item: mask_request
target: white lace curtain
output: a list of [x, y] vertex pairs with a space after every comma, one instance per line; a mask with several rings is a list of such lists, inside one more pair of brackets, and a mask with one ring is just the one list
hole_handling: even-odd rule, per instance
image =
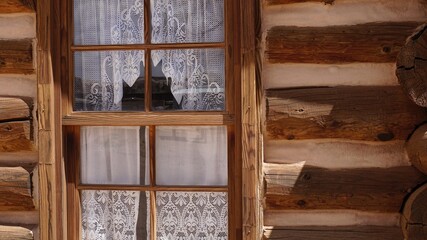
[[[224, 51], [220, 49], [178, 49], [174, 50], [153, 51], [151, 56], [154, 66], [161, 64], [162, 73], [169, 81], [172, 94], [181, 108], [185, 110], [223, 110], [225, 99], [224, 89], [225, 83]], [[75, 63], [75, 91], [76, 109], [87, 111], [114, 111], [121, 110], [121, 101], [123, 97], [123, 82], [132, 87], [138, 77], [142, 75], [142, 67], [144, 63], [144, 51], [103, 51], [101, 52], [77, 52], [74, 57]], [[132, 44], [144, 43], [144, 27], [143, 0], [75, 0], [74, 9], [74, 44], [79, 45]], [[213, 0], [190, 0], [186, 1], [166, 0], [151, 0], [152, 43], [222, 42], [224, 40], [223, 11], [223, 1]]]

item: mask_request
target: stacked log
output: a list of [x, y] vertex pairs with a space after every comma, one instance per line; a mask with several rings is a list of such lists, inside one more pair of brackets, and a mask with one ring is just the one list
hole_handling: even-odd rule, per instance
[[309, 0], [300, 1], [278, 0], [264, 0], [263, 10], [263, 67], [262, 78], [265, 89], [264, 124], [265, 157], [263, 165], [264, 181], [264, 238], [272, 239], [404, 239], [399, 223], [401, 208], [406, 198], [421, 184], [427, 181], [427, 177], [412, 165], [406, 153], [405, 143], [416, 127], [427, 120], [426, 110], [414, 104], [400, 87], [395, 72], [396, 59], [406, 40], [427, 18], [424, 2], [420, 0], [399, 1], [365, 1], [337, 0], [333, 1]]
[[30, 0], [9, 0], [0, 2], [0, 137], [0, 239], [34, 239], [33, 229], [37, 228], [38, 218], [37, 187], [36, 183], [38, 155], [36, 147], [36, 142], [37, 135], [35, 131], [36, 127], [34, 103], [36, 102], [36, 80], [33, 47], [35, 35], [35, 15], [34, 2]]

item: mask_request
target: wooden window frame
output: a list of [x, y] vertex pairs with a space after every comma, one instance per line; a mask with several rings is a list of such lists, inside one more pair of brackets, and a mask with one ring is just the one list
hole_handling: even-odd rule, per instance
[[[67, 0], [67, 4], [61, 10], [61, 21], [66, 23], [68, 31], [63, 32], [61, 38], [61, 46], [66, 46], [63, 66], [67, 67], [61, 73], [61, 92], [63, 151], [65, 156], [67, 204], [67, 239], [74, 240], [80, 239], [80, 210], [79, 190], [119, 190], [150, 191], [151, 205], [150, 215], [151, 229], [151, 239], [156, 239], [155, 191], [182, 191], [227, 192], [229, 201], [228, 233], [229, 239], [240, 239], [242, 222], [241, 207], [241, 169], [240, 116], [240, 83], [240, 73], [236, 61], [239, 48], [235, 48], [236, 40], [233, 33], [236, 26], [233, 22], [237, 6], [236, 2], [232, 0], [224, 0], [224, 41], [220, 43], [192, 43], [170, 44], [151, 44], [150, 37], [150, 0], [144, 0], [145, 30], [145, 44], [121, 45], [72, 46], [73, 19], [72, 6], [74, 0]], [[151, 100], [151, 62], [150, 55], [152, 50], [176, 49], [178, 48], [216, 48], [223, 49], [225, 53], [225, 93], [226, 97], [225, 110], [220, 112], [212, 111], [205, 112], [185, 111], [150, 112]], [[74, 51], [131, 50], [144, 50], [145, 56], [145, 111], [137, 112], [79, 112], [73, 111], [73, 66], [72, 55]], [[155, 182], [154, 130], [156, 126], [191, 126], [210, 125], [227, 127], [228, 185], [223, 187], [213, 186], [157, 186]], [[150, 186], [91, 185], [79, 183], [79, 134], [81, 126], [101, 126], [106, 125], [104, 120], [108, 120], [108, 126], [147, 126], [150, 133]]]
[[[67, 220], [66, 197], [75, 197], [66, 192], [67, 187], [72, 187], [65, 181], [64, 159], [63, 146], [67, 146], [67, 139], [63, 137], [62, 125], [72, 125], [71, 121], [80, 125], [91, 123], [91, 119], [76, 113], [72, 115], [64, 114], [61, 103], [64, 93], [60, 83], [67, 82], [68, 75], [64, 74], [67, 70], [69, 20], [63, 14], [67, 14], [67, 5], [65, 1], [47, 0], [37, 0], [37, 42], [36, 46], [37, 58], [37, 72], [39, 140], [39, 173], [40, 239], [59, 240], [67, 239], [67, 230], [71, 227]], [[232, 119], [229, 115], [209, 117], [214, 124], [237, 121], [235, 138], [241, 143], [236, 145], [235, 154], [241, 163], [237, 164], [234, 179], [236, 183], [233, 190], [241, 207], [232, 210], [239, 222], [229, 234], [237, 239], [253, 240], [262, 238], [262, 222], [260, 190], [260, 148], [260, 116], [258, 112], [260, 104], [259, 65], [257, 49], [260, 25], [260, 0], [224, 0], [233, 2], [233, 16], [229, 16], [236, 34], [233, 39], [232, 44], [225, 47], [234, 49], [233, 63], [234, 77], [238, 80], [235, 89], [238, 94], [235, 104], [237, 113]], [[156, 115], [149, 115], [152, 122], [159, 120]], [[178, 114], [164, 117], [182, 118]], [[95, 113], [91, 117], [99, 117]], [[69, 131], [74, 131], [72, 126]]]

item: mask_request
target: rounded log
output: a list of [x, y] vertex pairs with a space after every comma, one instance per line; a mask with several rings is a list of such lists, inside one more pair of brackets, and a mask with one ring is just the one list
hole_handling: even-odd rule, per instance
[[407, 142], [405, 148], [406, 146], [406, 151], [410, 160], [412, 164], [422, 172], [427, 175], [427, 124], [424, 124], [416, 129], [415, 131]]
[[405, 240], [423, 240], [427, 239], [427, 184], [425, 184], [420, 187], [413, 193], [409, 197], [405, 203], [403, 211], [401, 217], [401, 225], [404, 237]]
[[417, 29], [413, 35], [409, 37], [405, 45], [401, 50], [397, 58], [397, 65], [396, 74], [400, 84], [413, 102], [422, 107], [427, 107], [427, 23], [417, 28]]

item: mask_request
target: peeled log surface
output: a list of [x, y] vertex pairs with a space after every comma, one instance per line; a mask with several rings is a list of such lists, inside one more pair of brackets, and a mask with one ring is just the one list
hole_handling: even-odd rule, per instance
[[411, 240], [418, 240], [427, 239], [427, 184], [425, 184], [417, 189], [414, 193], [410, 195], [404, 206], [404, 207], [401, 219], [401, 223], [402, 229], [406, 239]]
[[29, 107], [22, 99], [16, 98], [8, 98], [0, 97], [0, 121], [18, 119], [29, 119], [30, 117], [30, 111]]
[[30, 240], [34, 239], [32, 231], [28, 229], [22, 227], [12, 226], [0, 226], [0, 239], [3, 240]]
[[265, 210], [295, 210], [318, 209], [347, 209], [369, 211], [394, 212], [398, 212], [406, 195], [414, 188], [418, 185], [426, 181], [427, 177], [412, 167], [374, 168], [336, 169], [327, 169], [309, 166], [305, 166], [303, 164], [264, 164], [265, 184], [265, 200]]
[[401, 229], [399, 227], [387, 226], [347, 226], [343, 227], [319, 226], [309, 226], [305, 227], [271, 227], [264, 229], [264, 239], [275, 239], [298, 240], [304, 239], [305, 240], [330, 240], [334, 239], [367, 240], [371, 239], [386, 240], [402, 240], [403, 238]]
[[23, 40], [0, 40], [0, 73], [10, 73], [29, 74], [34, 73], [33, 54], [32, 43], [32, 39], [25, 39]]
[[377, 87], [348, 87], [291, 89], [283, 90], [267, 90], [266, 94], [267, 108], [266, 124], [267, 134], [267, 140], [280, 140], [334, 138], [353, 140], [375, 141], [406, 140], [415, 127], [427, 119], [426, 110], [417, 106], [408, 99], [399, 86], [379, 86]]
[[34, 12], [34, 1], [32, 0], [1, 0], [0, 3], [0, 13], [11, 13], [30, 12]]
[[33, 145], [30, 139], [30, 121], [17, 121], [15, 122], [10, 122], [0, 123], [0, 152], [11, 152], [26, 151], [30, 151], [34, 150]]
[[427, 175], [427, 140], [425, 136], [427, 136], [427, 124], [425, 124], [416, 129], [416, 130], [411, 136], [406, 145], [406, 150], [409, 158], [412, 164], [416, 167], [422, 172]]
[[420, 24], [416, 22], [389, 22], [385, 23], [372, 23], [348, 26], [308, 27], [280, 26], [273, 27], [267, 31], [265, 58], [271, 63], [336, 63], [365, 62], [375, 62], [379, 63], [390, 62], [395, 62], [396, 58], [406, 39]]
[[312, 2], [321, 2], [327, 4], [331, 4], [336, 1], [334, 0], [264, 0], [267, 5], [272, 5], [289, 4], [295, 3]]
[[0, 168], [0, 211], [22, 211], [33, 210], [35, 209], [34, 204], [31, 193], [31, 184], [30, 175], [27, 171], [20, 167], [14, 168], [8, 168]]
[[427, 107], [427, 29], [427, 24], [425, 24], [418, 28], [415, 34], [412, 35], [408, 40], [406, 44], [401, 50], [397, 59], [397, 68], [396, 72], [399, 82], [412, 101], [413, 101], [420, 106]]

